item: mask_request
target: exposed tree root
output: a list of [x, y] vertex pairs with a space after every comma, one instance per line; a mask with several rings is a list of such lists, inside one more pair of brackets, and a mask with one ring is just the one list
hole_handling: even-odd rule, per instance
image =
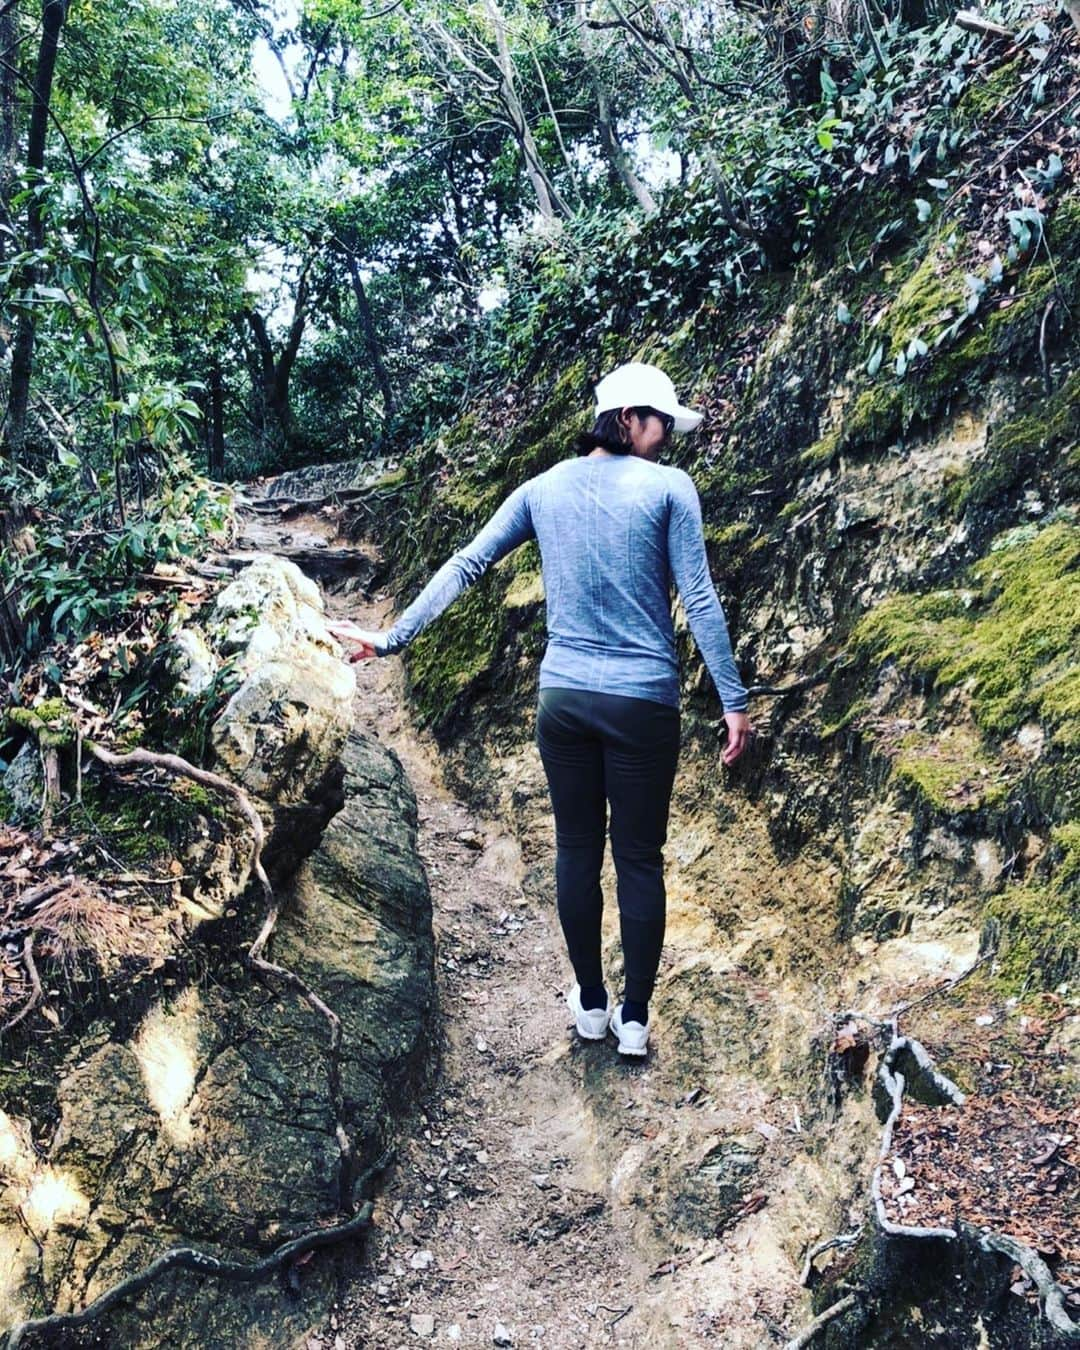
[[969, 1238], [985, 1251], [997, 1251], [1015, 1261], [1038, 1288], [1044, 1316], [1058, 1335], [1068, 1340], [1080, 1341], [1080, 1325], [1073, 1322], [1066, 1311], [1064, 1292], [1035, 1250], [1007, 1235], [979, 1229], [962, 1223], [956, 1228], [894, 1224], [886, 1215], [880, 1184], [883, 1162], [891, 1151], [894, 1128], [902, 1110], [905, 1076], [895, 1067], [897, 1058], [904, 1051], [912, 1055], [921, 1073], [945, 1101], [961, 1107], [967, 1099], [951, 1080], [937, 1070], [930, 1055], [918, 1041], [910, 1037], [895, 1035], [879, 1066], [879, 1079], [893, 1107], [884, 1125], [878, 1163], [874, 1170], [871, 1189], [878, 1226], [889, 1237], [954, 1240], [961, 1236]]
[[7, 1333], [6, 1350], [17, 1350], [26, 1336], [36, 1333], [50, 1334], [77, 1329], [92, 1323], [123, 1301], [134, 1297], [171, 1269], [185, 1269], [227, 1280], [254, 1284], [310, 1251], [345, 1240], [362, 1232], [370, 1224], [373, 1206], [368, 1200], [357, 1214], [346, 1222], [329, 1227], [312, 1230], [284, 1244], [262, 1260], [252, 1264], [221, 1259], [193, 1248], [174, 1248], [162, 1254], [141, 1271], [115, 1284], [91, 1304], [76, 1313], [51, 1315], [18, 1323]]
[[84, 746], [91, 755], [110, 768], [118, 769], [141, 765], [163, 769], [176, 776], [186, 777], [204, 786], [231, 797], [251, 829], [253, 844], [251, 867], [263, 890], [264, 896], [270, 906], [274, 905], [273, 891], [261, 860], [265, 842], [265, 831], [262, 820], [247, 794], [235, 783], [223, 776], [198, 767], [175, 754], [138, 749], [125, 753], [117, 754], [94, 742], [85, 741]]
[[905, 1075], [895, 1068], [896, 1059], [905, 1050], [911, 1053], [922, 1073], [926, 1075], [943, 1099], [961, 1107], [967, 1099], [952, 1081], [937, 1071], [930, 1056], [920, 1042], [909, 1037], [896, 1035], [881, 1060], [878, 1077], [891, 1103], [891, 1109], [883, 1130], [878, 1162], [873, 1174], [871, 1191], [880, 1230], [892, 1236], [954, 1239], [957, 1235], [956, 1229], [941, 1227], [920, 1227], [894, 1224], [887, 1218], [880, 1188], [881, 1170], [885, 1159], [891, 1151], [894, 1127], [901, 1114], [905, 1081]]
[[855, 1306], [859, 1300], [858, 1294], [848, 1294], [823, 1312], [810, 1323], [795, 1337], [786, 1342], [783, 1350], [802, 1350], [811, 1343], [818, 1333], [833, 1320]]
[[227, 778], [191, 764], [178, 755], [138, 749], [124, 754], [116, 754], [88, 741], [87, 750], [104, 764], [113, 768], [143, 765], [160, 768], [176, 775], [183, 776], [231, 797], [251, 828], [253, 843], [251, 868], [261, 886], [268, 908], [258, 934], [248, 949], [246, 960], [250, 967], [262, 977], [277, 980], [297, 994], [327, 1021], [330, 1034], [328, 1049], [328, 1086], [340, 1156], [338, 1183], [339, 1207], [343, 1213], [351, 1212], [354, 1189], [354, 1148], [344, 1123], [344, 1105], [340, 1077], [340, 1049], [342, 1030], [340, 1018], [318, 994], [296, 973], [265, 958], [263, 954], [278, 922], [280, 908], [261, 860], [265, 842], [265, 829], [257, 810], [244, 790]]
[[977, 1231], [966, 1227], [983, 1251], [996, 1251], [1014, 1260], [1038, 1289], [1045, 1317], [1057, 1334], [1067, 1340], [1080, 1341], [1080, 1325], [1072, 1321], [1066, 1310], [1063, 1290], [1054, 1280], [1049, 1268], [1033, 1249], [1009, 1236], [986, 1230]]
[[805, 1287], [809, 1284], [815, 1258], [827, 1251], [839, 1247], [853, 1246], [859, 1239], [863, 1230], [862, 1224], [854, 1232], [847, 1234], [838, 1234], [831, 1238], [825, 1239], [812, 1246], [807, 1252], [799, 1282]]
[[31, 995], [20, 1010], [0, 1028], [0, 1036], [6, 1033], [19, 1024], [42, 1001], [43, 991], [40, 979], [33, 956], [33, 933], [26, 935], [23, 946], [22, 959], [31, 983]]

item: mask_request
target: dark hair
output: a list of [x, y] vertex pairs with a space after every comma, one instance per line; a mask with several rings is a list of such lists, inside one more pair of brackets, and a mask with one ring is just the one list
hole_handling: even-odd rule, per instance
[[598, 415], [591, 431], [580, 433], [575, 442], [575, 449], [579, 455], [588, 455], [593, 449], [601, 448], [616, 454], [628, 454], [632, 447], [628, 440], [623, 439], [624, 430], [619, 418], [622, 410], [617, 408], [606, 411]]
[[[631, 443], [624, 436], [624, 424], [619, 420], [622, 409], [612, 409], [599, 414], [591, 431], [579, 434], [575, 442], [575, 449], [579, 455], [586, 455], [596, 448], [602, 448], [614, 454], [629, 454], [632, 449]], [[642, 423], [651, 415], [659, 416], [662, 421], [669, 420], [673, 423], [674, 419], [648, 406], [638, 406], [630, 409]]]

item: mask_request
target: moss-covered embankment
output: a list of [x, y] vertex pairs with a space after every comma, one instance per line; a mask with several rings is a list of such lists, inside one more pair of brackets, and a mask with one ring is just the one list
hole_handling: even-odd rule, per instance
[[[718, 709], [689, 635], [680, 630], [684, 677], [684, 762], [672, 835], [673, 895], [696, 895], [709, 920], [693, 939], [736, 949], [741, 968], [767, 978], [817, 981], [837, 999], [861, 997], [878, 1009], [993, 950], [997, 957], [960, 990], [944, 1027], [972, 1020], [973, 1000], [1030, 1000], [1073, 976], [1080, 954], [1076, 854], [1080, 680], [1079, 347], [1072, 317], [1080, 303], [1080, 199], [1065, 180], [1045, 203], [1045, 229], [1010, 256], [1006, 217], [953, 200], [918, 224], [910, 186], [891, 180], [839, 206], [820, 244], [788, 274], [759, 276], [735, 302], [711, 298], [662, 332], [645, 325], [606, 335], [598, 348], [541, 360], [518, 382], [476, 399], [463, 419], [417, 453], [399, 493], [411, 527], [384, 538], [399, 598], [406, 601], [514, 486], [564, 456], [587, 419], [593, 379], [620, 359], [656, 359], [709, 415], [703, 431], [671, 453], [694, 476], [702, 496], [710, 558], [747, 682], [776, 686], [822, 676], [790, 695], [755, 700], [759, 745], [733, 781], [721, 783], [715, 770]], [[514, 812], [520, 804], [498, 772], [527, 746], [544, 619], [538, 560], [532, 546], [510, 557], [414, 645], [406, 664], [415, 711], [443, 745], [455, 791]], [[860, 1318], [859, 1344], [876, 1344], [873, 1319]], [[948, 1068], [949, 1040], [934, 1045]]]
[[[809, 697], [758, 705], [758, 720], [778, 737], [797, 707], [801, 755], [849, 773], [861, 762], [868, 794], [876, 796], [884, 766], [892, 768], [892, 788], [925, 823], [979, 831], [1014, 855], [1018, 831], [1046, 840], [1076, 815], [1073, 746], [1078, 705], [1076, 567], [1080, 408], [1075, 335], [1066, 318], [1080, 298], [1080, 199], [1063, 192], [1034, 253], [1006, 264], [986, 260], [966, 234], [964, 212], [947, 213], [922, 231], [900, 230], [861, 272], [833, 261], [867, 247], [875, 215], [865, 199], [835, 218], [835, 250], [813, 256], [785, 278], [767, 277], [726, 311], [711, 301], [668, 336], [644, 330], [609, 339], [603, 351], [537, 370], [527, 383], [480, 401], [411, 465], [406, 493], [414, 529], [386, 540], [403, 599], [483, 521], [509, 489], [568, 453], [601, 364], [634, 357], [661, 361], [711, 414], [702, 434], [672, 451], [700, 485], [713, 574], [723, 594], [747, 681], [774, 682], [814, 672], [839, 656], [835, 676]], [[411, 693], [421, 719], [469, 766], [462, 785], [483, 792], [481, 744], [521, 741], [543, 638], [542, 591], [537, 554], [531, 546], [510, 558], [416, 644], [407, 661]], [[716, 719], [703, 671], [686, 638], [686, 691], [690, 718]], [[751, 771], [756, 792], [793, 791], [779, 762], [766, 756]], [[908, 729], [890, 726], [890, 699], [919, 705]], [[1075, 961], [1075, 936], [1063, 940], [1073, 957], [1051, 963], [1057, 979]], [[905, 209], [892, 190], [877, 205], [882, 216]], [[1052, 851], [1041, 853], [1038, 872], [1053, 873]], [[1009, 879], [1031, 885], [1015, 858]]]

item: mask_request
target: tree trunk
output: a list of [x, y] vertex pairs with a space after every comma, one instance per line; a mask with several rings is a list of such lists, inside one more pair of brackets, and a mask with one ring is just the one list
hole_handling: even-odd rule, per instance
[[[61, 30], [67, 14], [68, 0], [43, 0], [41, 37], [34, 77], [26, 161], [28, 178], [32, 184], [41, 179], [44, 168], [47, 129], [54, 74]], [[35, 336], [35, 322], [32, 309], [28, 307], [19, 316], [12, 356], [11, 380], [5, 437], [6, 448], [11, 455], [21, 452], [25, 439]], [[40, 197], [36, 193], [30, 195], [27, 210], [27, 251], [33, 254], [44, 244], [44, 216]], [[32, 258], [16, 283], [16, 291], [31, 292], [37, 281], [40, 269]]]
[[224, 394], [222, 372], [220, 359], [215, 356], [210, 372], [209, 385], [209, 423], [210, 437], [208, 461], [209, 477], [221, 482], [225, 475], [224, 408]]
[[[4, 57], [0, 69], [0, 217], [9, 229], [13, 228], [10, 205], [13, 187], [15, 154], [17, 137], [17, 14], [13, 8], [0, 16], [0, 53]], [[9, 245], [7, 238], [0, 238], [0, 258], [6, 255]]]
[[347, 262], [357, 305], [361, 328], [376, 380], [384, 401], [384, 423], [389, 421], [396, 411], [396, 402], [383, 359], [372, 312], [362, 282], [356, 257], [351, 251], [347, 251]]
[[597, 103], [597, 124], [603, 148], [614, 176], [626, 187], [646, 214], [656, 213], [656, 203], [648, 189], [635, 173], [629, 158], [619, 140], [608, 94], [598, 70], [588, 37], [587, 22], [588, 18], [585, 0], [576, 0], [576, 15], [580, 48]]
[[536, 194], [541, 214], [549, 220], [570, 216], [570, 212], [547, 175], [517, 91], [513, 64], [508, 45], [504, 18], [494, 0], [485, 0], [485, 9], [492, 24], [496, 40], [496, 62], [500, 77], [500, 98], [507, 113], [524, 160], [527, 174]]
[[243, 315], [256, 346], [256, 359], [252, 366], [252, 376], [257, 412], [257, 420], [263, 445], [276, 457], [293, 450], [295, 435], [289, 393], [289, 384], [306, 324], [309, 293], [308, 274], [310, 262], [304, 266], [299, 278], [291, 325], [281, 354], [276, 358], [264, 318], [255, 310], [245, 310]]

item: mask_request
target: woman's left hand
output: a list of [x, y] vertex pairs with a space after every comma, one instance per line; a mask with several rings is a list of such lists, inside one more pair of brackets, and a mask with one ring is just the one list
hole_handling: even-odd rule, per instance
[[383, 635], [379, 632], [361, 629], [350, 620], [333, 620], [326, 623], [326, 627], [330, 634], [349, 649], [349, 660], [353, 663], [379, 655], [378, 648]]
[[749, 716], [744, 712], [730, 712], [723, 714], [728, 733], [727, 742], [721, 756], [724, 765], [732, 765], [745, 750], [752, 732]]

